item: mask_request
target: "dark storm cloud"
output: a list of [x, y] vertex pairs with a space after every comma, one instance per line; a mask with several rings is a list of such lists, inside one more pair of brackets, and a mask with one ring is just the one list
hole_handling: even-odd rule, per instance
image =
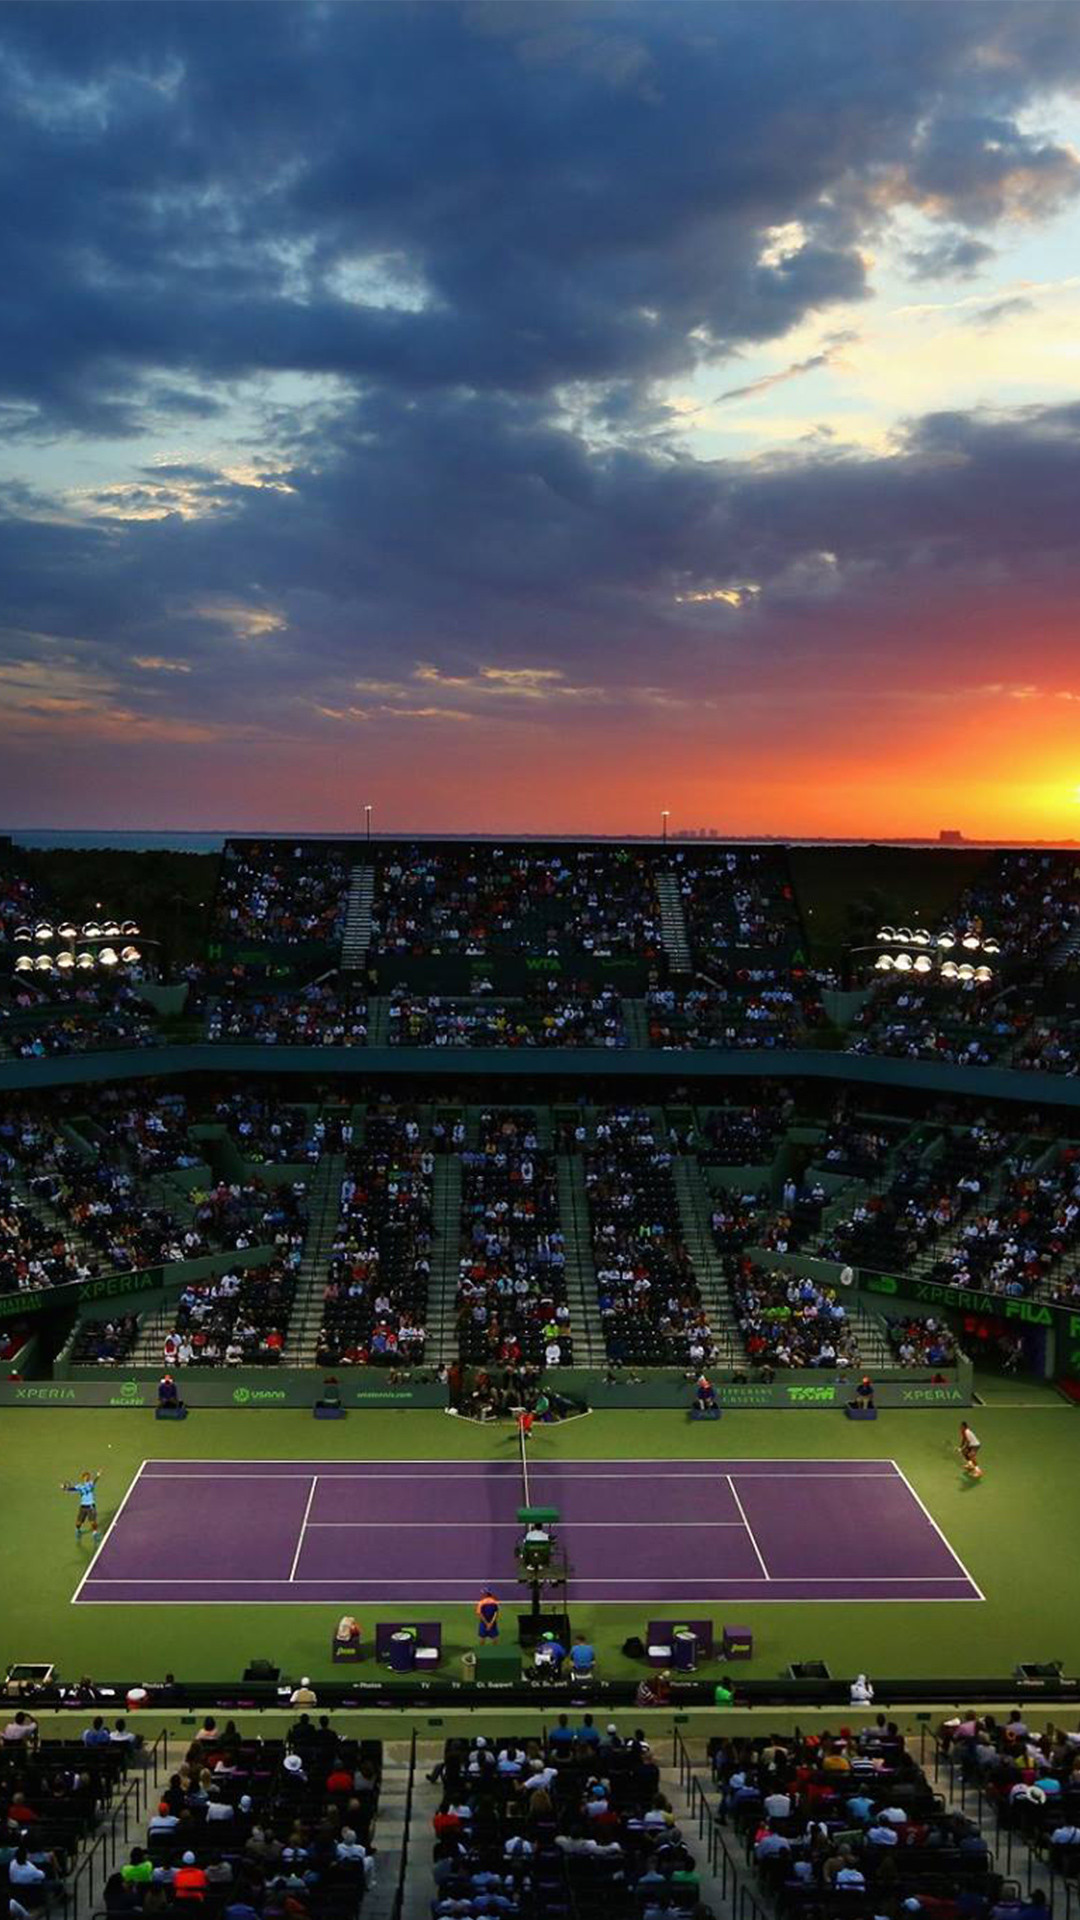
[[[125, 485], [94, 483], [81, 494], [89, 525], [63, 503], [13, 490], [0, 503], [0, 658], [24, 677], [66, 675], [71, 700], [105, 698], [175, 721], [303, 729], [320, 706], [345, 714], [502, 701], [540, 706], [558, 684], [581, 688], [581, 701], [711, 690], [723, 674], [768, 670], [803, 621], [855, 658], [872, 619], [915, 590], [926, 602], [945, 584], [1071, 580], [1078, 425], [1070, 411], [934, 416], [912, 424], [887, 457], [852, 454], [821, 435], [781, 461], [710, 465], [680, 451], [663, 379], [725, 358], [866, 291], [868, 249], [899, 207], [942, 227], [920, 252], [923, 272], [970, 273], [988, 254], [998, 221], [1041, 216], [1078, 190], [1076, 159], [1022, 119], [1034, 101], [1080, 75], [1080, 37], [1072, 6], [706, 6], [192, 5], [0, 8], [1, 179], [0, 416], [11, 434], [162, 435], [228, 407], [250, 376], [323, 375], [316, 401], [297, 400], [285, 378], [265, 401], [264, 440], [223, 473], [206, 455], [154, 461], [136, 440]], [[834, 335], [780, 378], [830, 365], [846, 336]]]
[[[905, 607], [903, 676], [916, 687], [955, 669], [933, 611], [951, 601], [990, 613], [1009, 652], [1008, 607], [1029, 627], [1033, 608], [1072, 606], [1078, 586], [1074, 502], [1080, 492], [1080, 404], [1004, 415], [938, 413], [913, 422], [888, 456], [812, 450], [796, 462], [711, 464], [624, 448], [595, 451], [547, 422], [538, 401], [451, 397], [422, 410], [385, 394], [358, 404], [340, 424], [336, 451], [290, 469], [288, 493], [239, 484], [224, 488], [189, 468], [186, 496], [220, 503], [205, 517], [107, 522], [90, 529], [33, 521], [16, 502], [0, 525], [6, 616], [0, 659], [31, 664], [44, 644], [69, 672], [98, 678], [124, 706], [180, 724], [205, 720], [302, 735], [327, 712], [352, 720], [410, 713], [524, 711], [542, 718], [567, 687], [583, 689], [576, 711], [560, 706], [560, 725], [589, 723], [600, 700], [614, 713], [641, 700], [693, 702], [777, 676], [805, 648], [854, 672]], [[980, 641], [979, 678], [1008, 679], [1009, 662]], [[1025, 649], [1025, 675], [1036, 668], [1039, 646]]]
[[[1080, 71], [1074, 15], [1069, 7], [789, 7], [778, 32], [775, 8], [684, 5], [603, 7], [200, 5], [6, 7], [0, 15], [0, 96], [8, 183], [0, 214], [6, 285], [0, 308], [0, 391], [43, 429], [63, 424], [90, 433], [132, 433], [162, 412], [199, 409], [199, 389], [254, 373], [300, 371], [424, 392], [461, 386], [542, 395], [563, 381], [650, 381], [742, 344], [778, 336], [810, 311], [858, 298], [865, 284], [863, 244], [892, 206], [910, 203], [957, 228], [1047, 209], [1077, 190], [1077, 163], [1066, 149], [1022, 131], [1015, 117], [1037, 92]], [[797, 220], [802, 238], [787, 257], [762, 260], [763, 235]]]

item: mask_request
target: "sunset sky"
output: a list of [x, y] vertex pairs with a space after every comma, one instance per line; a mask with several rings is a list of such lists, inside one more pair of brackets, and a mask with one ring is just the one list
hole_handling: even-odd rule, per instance
[[378, 829], [639, 832], [704, 825], [735, 833], [1080, 837], [1080, 8], [1067, 4], [663, 0], [353, 4], [95, 4], [0, 7], [0, 826], [353, 830], [370, 802]]

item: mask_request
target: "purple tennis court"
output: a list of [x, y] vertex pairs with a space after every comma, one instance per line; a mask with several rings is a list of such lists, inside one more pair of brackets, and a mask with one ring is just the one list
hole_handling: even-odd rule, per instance
[[[73, 1599], [80, 1604], [177, 1603], [451, 1604], [473, 1601], [485, 1580], [508, 1594], [515, 1590], [521, 1480], [516, 1463], [424, 1461], [352, 1462], [161, 1460], [142, 1463]], [[679, 1605], [749, 1601], [970, 1601], [984, 1598], [909, 1483], [892, 1460], [693, 1460], [530, 1461], [531, 1503], [557, 1508], [570, 1567], [570, 1601]]]

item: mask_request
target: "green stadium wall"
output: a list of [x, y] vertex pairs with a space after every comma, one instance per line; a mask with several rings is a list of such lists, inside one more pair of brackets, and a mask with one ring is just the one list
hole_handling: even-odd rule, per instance
[[423, 1077], [435, 1081], [474, 1075], [541, 1080], [579, 1076], [587, 1080], [651, 1078], [656, 1084], [755, 1079], [810, 1080], [974, 1098], [1018, 1101], [1072, 1109], [1080, 1108], [1080, 1080], [1046, 1072], [979, 1067], [813, 1050], [716, 1050], [672, 1052], [645, 1049], [545, 1048], [268, 1047], [197, 1043], [162, 1045], [146, 1049], [105, 1049], [53, 1059], [0, 1061], [0, 1093], [123, 1079], [146, 1079], [198, 1074], [263, 1074], [281, 1076]]

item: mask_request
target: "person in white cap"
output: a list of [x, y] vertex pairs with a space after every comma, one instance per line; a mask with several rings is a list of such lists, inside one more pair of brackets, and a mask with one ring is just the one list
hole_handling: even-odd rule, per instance
[[290, 1696], [290, 1705], [296, 1706], [309, 1707], [317, 1704], [317, 1695], [311, 1687], [310, 1679], [306, 1676], [301, 1679], [299, 1687], [295, 1688]]
[[850, 1691], [850, 1704], [854, 1706], [863, 1706], [871, 1704], [874, 1698], [874, 1689], [865, 1674], [859, 1674], [852, 1683]]

